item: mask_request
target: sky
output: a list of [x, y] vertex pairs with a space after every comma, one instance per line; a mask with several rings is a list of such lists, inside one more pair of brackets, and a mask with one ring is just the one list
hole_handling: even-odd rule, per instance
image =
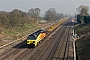
[[55, 10], [59, 13], [68, 14], [72, 15], [76, 13], [77, 13], [76, 8], [77, 8], [81, 5], [84, 5], [89, 7], [90, 10], [90, 0], [0, 0], [0, 11], [4, 11], [2, 10], [9, 12], [10, 12], [15, 9], [18, 9], [22, 11], [27, 12], [30, 10], [28, 9], [35, 8], [40, 8], [41, 12], [41, 14], [45, 14], [45, 10], [46, 11], [51, 8], [55, 8]]

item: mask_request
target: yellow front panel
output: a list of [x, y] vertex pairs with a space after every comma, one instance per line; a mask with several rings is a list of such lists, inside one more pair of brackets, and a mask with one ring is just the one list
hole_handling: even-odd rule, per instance
[[36, 42], [36, 40], [27, 40], [27, 44], [35, 44]]

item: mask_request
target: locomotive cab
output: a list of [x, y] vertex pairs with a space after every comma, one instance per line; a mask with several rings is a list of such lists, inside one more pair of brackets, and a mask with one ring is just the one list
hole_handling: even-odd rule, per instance
[[34, 46], [36, 46], [37, 42], [36, 41], [36, 35], [29, 35], [27, 41], [27, 45]]

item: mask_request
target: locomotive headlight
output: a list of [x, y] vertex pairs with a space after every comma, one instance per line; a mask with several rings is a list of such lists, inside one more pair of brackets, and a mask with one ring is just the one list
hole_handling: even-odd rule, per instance
[[35, 41], [32, 42], [35, 43]]
[[29, 43], [29, 41], [26, 42]]

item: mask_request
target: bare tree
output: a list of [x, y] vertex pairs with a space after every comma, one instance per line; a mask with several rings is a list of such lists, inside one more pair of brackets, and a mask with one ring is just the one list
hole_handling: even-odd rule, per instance
[[84, 5], [79, 6], [77, 9], [76, 9], [78, 13], [82, 15], [83, 16], [87, 15], [89, 10], [89, 7]]
[[61, 13], [60, 15], [60, 13], [56, 13], [56, 15], [55, 19], [58, 20], [59, 20], [65, 16]]
[[47, 10], [45, 15], [45, 19], [49, 21], [54, 21], [55, 19], [56, 14], [56, 10], [53, 8], [51, 8]]
[[28, 12], [28, 13], [30, 16], [30, 17], [38, 19], [39, 18], [40, 10], [39, 8], [34, 8], [36, 9], [31, 8]]
[[7, 18], [8, 14], [7, 12], [3, 11], [0, 13], [0, 26], [8, 26], [9, 24], [9, 19]]
[[34, 18], [34, 10], [35, 9], [31, 8], [28, 13], [30, 16], [30, 17]]
[[35, 18], [38, 19], [39, 18], [40, 10], [39, 8], [35, 8]]

